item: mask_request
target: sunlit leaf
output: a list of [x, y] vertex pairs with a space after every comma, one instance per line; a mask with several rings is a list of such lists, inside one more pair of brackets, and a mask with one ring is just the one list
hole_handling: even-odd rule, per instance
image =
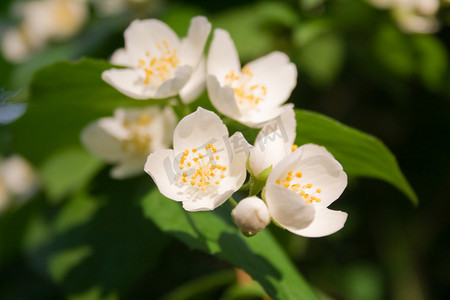
[[239, 233], [237, 228], [231, 223], [230, 209], [224, 205], [216, 212], [201, 212], [191, 213], [184, 211], [180, 204], [164, 197], [155, 189], [144, 198], [142, 203], [146, 215], [163, 231], [170, 234], [179, 239], [193, 249], [198, 249], [222, 259], [244, 270], [260, 283], [268, 294], [274, 299], [316, 299], [315, 294], [301, 276], [278, 244], [267, 230], [259, 233], [254, 237], [246, 238]]
[[56, 154], [49, 158], [44, 164], [41, 171], [42, 180], [49, 198], [53, 200], [58, 200], [62, 197], [66, 196], [70, 193], [79, 189], [91, 179], [92, 175], [96, 173], [102, 165], [100, 161], [82, 149], [69, 149]]
[[207, 293], [215, 290], [232, 284], [236, 279], [236, 275], [234, 270], [230, 269], [221, 271], [198, 278], [195, 279], [175, 288], [162, 298], [161, 300], [169, 300], [192, 299], [198, 298]]
[[343, 166], [348, 175], [355, 176], [370, 177], [386, 181], [394, 186], [404, 193], [415, 205], [418, 201], [417, 196], [402, 173], [394, 156], [389, 150], [381, 141], [374, 137], [342, 124], [332, 119], [317, 113], [301, 110], [296, 110], [297, 128], [297, 144], [315, 143], [326, 147], [336, 158]]

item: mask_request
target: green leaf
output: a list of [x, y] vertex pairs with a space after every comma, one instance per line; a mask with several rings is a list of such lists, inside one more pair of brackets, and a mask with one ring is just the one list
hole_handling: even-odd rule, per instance
[[37, 198], [35, 199], [31, 199], [26, 203], [17, 207], [11, 206], [2, 212], [0, 216], [0, 268], [3, 268], [8, 261], [22, 251], [24, 237], [27, 233], [27, 229], [32, 223], [33, 218], [41, 212], [43, 202], [41, 198]]
[[256, 195], [262, 191], [266, 183], [268, 177], [272, 170], [272, 166], [270, 166], [265, 169], [255, 176], [252, 172], [250, 168], [250, 161], [248, 157], [247, 162], [247, 169], [250, 174], [250, 182], [249, 180], [250, 186], [250, 192], [249, 196], [251, 196]]
[[280, 50], [288, 44], [290, 39], [290, 35], [287, 29], [293, 27], [298, 21], [298, 17], [292, 7], [282, 2], [269, 2], [265, 1], [238, 7], [234, 9], [228, 10], [215, 17], [212, 22], [216, 28], [223, 28], [229, 32], [235, 44], [240, 56], [241, 61], [248, 61], [267, 54], [271, 51], [276, 50]]
[[412, 41], [415, 45], [418, 53], [418, 72], [424, 83], [430, 90], [438, 90], [446, 82], [445, 75], [448, 70], [448, 62], [447, 51], [441, 41], [434, 36], [430, 35], [418, 35], [412, 37]]
[[72, 295], [81, 297], [89, 294], [114, 295], [126, 295], [134, 285], [138, 283], [144, 274], [156, 267], [167, 244], [169, 237], [161, 232], [151, 221], [144, 217], [139, 202], [143, 194], [148, 192], [148, 177], [140, 177], [128, 180], [117, 181], [110, 178], [108, 172], [105, 168], [95, 179], [92, 186], [76, 195], [54, 213], [54, 217], [47, 221], [50, 229], [49, 235], [41, 244], [29, 251], [30, 259], [34, 266], [41, 273], [48, 274], [66, 296]]
[[387, 69], [398, 76], [407, 77], [413, 74], [415, 70], [415, 61], [414, 52], [410, 44], [407, 36], [399, 31], [399, 29], [390, 24], [385, 24], [379, 28], [375, 38], [374, 50], [380, 63]]
[[155, 189], [144, 198], [142, 203], [146, 215], [162, 230], [174, 236], [192, 248], [206, 252], [224, 260], [244, 270], [260, 283], [269, 295], [274, 299], [317, 299], [315, 294], [297, 271], [282, 249], [267, 230], [259, 233], [254, 237], [246, 238], [239, 233], [237, 228], [231, 223], [230, 206], [224, 205], [212, 212], [200, 212], [190, 213], [185, 211], [180, 204], [161, 195], [158, 190]]
[[358, 176], [369, 177], [383, 180], [393, 185], [405, 194], [414, 204], [418, 204], [418, 199], [415, 193], [402, 173], [394, 156], [384, 144], [379, 140], [372, 136], [349, 127], [320, 114], [303, 110], [296, 110], [297, 128], [297, 134], [296, 143], [300, 145], [308, 143], [312, 143], [324, 146], [328, 149], [343, 166], [346, 173], [352, 176]]
[[15, 137], [15, 150], [39, 166], [44, 160], [60, 150], [72, 147], [82, 147], [79, 140], [80, 131], [90, 122], [98, 118], [112, 115], [114, 108], [128, 106], [147, 106], [161, 103], [161, 101], [139, 101], [126, 97], [101, 79], [101, 72], [112, 67], [107, 62], [87, 59], [75, 63], [67, 62], [61, 62], [45, 68], [37, 72], [31, 84], [31, 88], [28, 108], [24, 115], [13, 125], [13, 133]]
[[318, 20], [305, 23], [298, 25], [294, 33], [294, 42], [299, 48], [297, 57], [299, 64], [299, 69], [307, 73], [310, 78], [317, 84], [322, 85], [328, 85], [332, 83], [339, 73], [343, 64], [345, 52], [344, 43], [339, 35], [333, 31], [333, 24], [323, 20]]
[[295, 46], [300, 48], [306, 46], [315, 40], [320, 38], [321, 36], [333, 31], [332, 30], [332, 24], [328, 20], [322, 19], [318, 19], [313, 21], [303, 22], [297, 26], [294, 30], [293, 37], [293, 41]]
[[[97, 159], [82, 149], [69, 149], [54, 155], [44, 163], [41, 172], [41, 176], [45, 189], [50, 200], [58, 200], [77, 190], [87, 183], [103, 164]], [[77, 170], [75, 172], [70, 170]]]
[[207, 293], [215, 290], [224, 286], [232, 284], [236, 279], [236, 275], [233, 269], [225, 270], [197, 278], [182, 285], [174, 289], [168, 294], [163, 297], [162, 300], [166, 300], [199, 299]]

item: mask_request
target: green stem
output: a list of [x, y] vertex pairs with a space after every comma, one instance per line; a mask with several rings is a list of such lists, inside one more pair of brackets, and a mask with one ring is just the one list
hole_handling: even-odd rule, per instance
[[233, 206], [234, 207], [236, 207], [238, 203], [234, 199], [231, 195], [228, 200]]
[[250, 182], [250, 187], [249, 196], [255, 196], [260, 192], [261, 192], [263, 188], [265, 185], [265, 181], [258, 180], [258, 178], [253, 176], [251, 176], [250, 179], [249, 184]]
[[246, 191], [250, 190], [250, 182], [247, 182], [241, 186], [240, 191]]

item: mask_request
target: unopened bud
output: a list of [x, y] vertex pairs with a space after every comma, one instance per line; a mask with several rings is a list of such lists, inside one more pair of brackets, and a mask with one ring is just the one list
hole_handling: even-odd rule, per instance
[[270, 217], [267, 206], [262, 200], [257, 197], [249, 197], [240, 201], [237, 206], [233, 209], [232, 214], [233, 219], [235, 223], [240, 229], [242, 233], [246, 236], [252, 236], [265, 228], [270, 222]]

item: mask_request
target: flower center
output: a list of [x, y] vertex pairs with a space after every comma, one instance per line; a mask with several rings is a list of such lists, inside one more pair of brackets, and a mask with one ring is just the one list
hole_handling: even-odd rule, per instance
[[152, 122], [151, 117], [147, 114], [143, 112], [136, 121], [124, 120], [122, 124], [124, 128], [126, 128], [129, 133], [128, 137], [122, 140], [122, 147], [123, 151], [128, 152], [132, 152], [136, 155], [145, 155], [149, 154], [150, 150], [150, 144], [152, 140], [149, 131], [148, 125]]
[[233, 88], [236, 96], [238, 104], [242, 107], [251, 109], [255, 109], [258, 104], [263, 101], [267, 93], [265, 85], [255, 84], [251, 85], [250, 82], [253, 76], [253, 74], [248, 66], [245, 66], [240, 76], [235, 74], [232, 69], [225, 77], [225, 83], [229, 86]]
[[[302, 176], [302, 172], [297, 172], [289, 171], [284, 179], [280, 179], [276, 180], [276, 184], [282, 185], [284, 187], [298, 194], [303, 197], [306, 203], [311, 203], [315, 202], [318, 203], [322, 200], [317, 196], [322, 192], [321, 188], [316, 187], [311, 183], [305, 183], [301, 181]], [[279, 177], [282, 178], [284, 177]]]
[[226, 177], [224, 173], [227, 169], [227, 167], [219, 164], [220, 156], [216, 153], [217, 151], [216, 147], [211, 143], [206, 145], [204, 149], [198, 149], [194, 148], [190, 150], [186, 149], [182, 155], [179, 164], [179, 168], [182, 173], [180, 179], [184, 183], [189, 184], [193, 187], [206, 191], [207, 187], [212, 184], [217, 185]]
[[155, 86], [158, 86], [168, 79], [173, 78], [176, 67], [179, 65], [180, 61], [177, 55], [177, 50], [175, 49], [172, 50], [165, 39], [161, 44], [157, 42], [156, 46], [159, 51], [159, 55], [152, 55], [148, 50], [146, 53], [144, 58], [138, 60], [138, 69], [142, 69], [145, 73], [144, 85], [151, 84]]
[[76, 9], [71, 9], [70, 5], [70, 1], [56, 1], [53, 6], [52, 9], [52, 13], [54, 17], [56, 22], [54, 23], [58, 24], [58, 25], [66, 30], [70, 30], [76, 26], [79, 18], [76, 14]]

